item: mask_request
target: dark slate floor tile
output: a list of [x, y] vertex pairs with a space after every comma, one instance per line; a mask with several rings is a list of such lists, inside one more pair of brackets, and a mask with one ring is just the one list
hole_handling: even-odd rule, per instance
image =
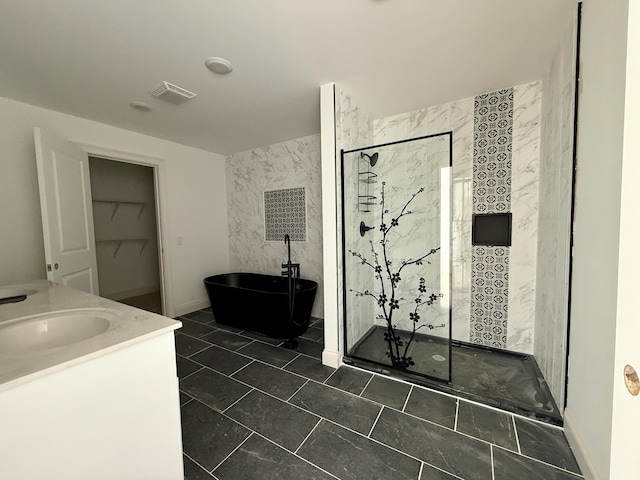
[[455, 477], [443, 471], [431, 466], [427, 464], [423, 464], [421, 475], [419, 480], [459, 480], [459, 477]]
[[307, 380], [291, 373], [286, 372], [280, 369], [256, 361], [234, 374], [233, 378], [253, 386], [261, 390], [286, 401], [304, 384]]
[[298, 346], [292, 351], [301, 353], [318, 359], [322, 359], [322, 354], [324, 347], [323, 343], [321, 343], [314, 341], [308, 340], [304, 338], [297, 338]]
[[461, 432], [514, 451], [518, 450], [517, 442], [513, 425], [513, 417], [509, 414], [490, 409], [461, 400], [459, 403], [458, 412], [457, 431]]
[[336, 369], [323, 365], [320, 360], [301, 355], [286, 366], [285, 369], [319, 382], [324, 382]]
[[213, 320], [212, 322], [208, 323], [208, 325], [221, 329], [235, 333], [243, 332], [244, 329], [233, 325], [229, 325]]
[[200, 310], [181, 316], [181, 317], [201, 323], [206, 324], [210, 324], [215, 321], [213, 314], [210, 312]]
[[226, 458], [229, 454], [251, 434], [249, 430], [203, 404], [197, 401], [191, 401], [182, 408], [182, 427], [183, 451], [199, 464], [210, 471]]
[[341, 366], [325, 383], [340, 389], [354, 394], [359, 396], [374, 374], [368, 373], [345, 366]]
[[298, 450], [298, 454], [323, 469], [343, 480], [378, 479], [392, 480], [396, 479], [415, 480], [418, 476], [421, 464], [416, 460], [345, 429], [323, 419], [320, 424]]
[[324, 326], [324, 320], [323, 318], [313, 317], [313, 315], [310, 319], [310, 322], [309, 322], [311, 326], [323, 328]]
[[411, 392], [404, 411], [411, 414], [449, 428], [453, 429], [455, 422], [456, 407], [457, 399], [425, 389], [414, 387]]
[[230, 350], [236, 350], [254, 341], [253, 340], [239, 335], [235, 333], [220, 329], [202, 337], [202, 339], [215, 345], [223, 347]]
[[222, 411], [252, 389], [230, 378], [206, 368], [203, 369], [186, 378], [180, 382], [180, 389], [196, 399], [212, 408]]
[[215, 327], [182, 317], [177, 318], [182, 322], [182, 326], [179, 330], [179, 332], [193, 337], [201, 337], [212, 332], [216, 330]]
[[212, 473], [220, 480], [273, 480], [277, 479], [284, 480], [335, 480], [329, 475], [298, 457], [259, 436], [254, 434]]
[[209, 348], [198, 353], [192, 356], [191, 359], [208, 367], [226, 375], [230, 375], [251, 362], [251, 359], [216, 346], [210, 346]]
[[318, 342], [322, 342], [324, 338], [324, 330], [322, 327], [318, 327], [310, 326], [305, 333], [301, 335], [301, 337], [309, 340]]
[[276, 347], [258, 342], [254, 342], [238, 350], [239, 353], [249, 356], [279, 367], [282, 367], [295, 358], [298, 354], [295, 352], [282, 348]]
[[189, 336], [178, 333], [176, 333], [175, 336], [176, 353], [184, 357], [188, 357], [210, 346], [210, 344]]
[[291, 451], [295, 451], [319, 421], [319, 417], [298, 408], [290, 404], [253, 389], [253, 391], [226, 410], [224, 414], [249, 428], [261, 434], [277, 444]]
[[380, 376], [375, 375], [360, 396], [402, 411], [411, 387], [404, 383]]
[[180, 406], [182, 406], [193, 399], [193, 398], [182, 391], [180, 391], [179, 394], [180, 402]]
[[333, 388], [312, 381], [306, 384], [291, 398], [290, 402], [312, 412], [363, 434], [367, 435], [376, 419], [381, 407], [371, 402]]
[[183, 454], [184, 474], [185, 480], [213, 480], [213, 477], [199, 465], [191, 460], [188, 456], [184, 455]]
[[371, 434], [372, 438], [415, 457], [429, 464], [468, 480], [486, 480], [491, 478], [491, 457], [489, 444], [482, 442], [431, 423], [410, 416], [388, 408], [384, 408]]
[[494, 448], [493, 452], [494, 470], [494, 480], [511, 480], [515, 479], [538, 480], [577, 480], [583, 478], [578, 476], [541, 463], [523, 456], [498, 448]]
[[276, 346], [282, 344], [284, 340], [280, 339], [272, 338], [262, 334], [247, 330], [243, 330], [241, 335], [257, 340], [261, 341], [261, 342]]
[[539, 423], [530, 421], [516, 417], [515, 419], [518, 438], [522, 454], [529, 456], [573, 472], [580, 473], [580, 470], [563, 432], [559, 429]]
[[201, 365], [194, 362], [178, 355], [176, 357], [177, 373], [179, 378], [181, 379], [193, 373], [203, 367]]
[[201, 309], [201, 310], [208, 313], [212, 313], [212, 309], [211, 307], [207, 307], [203, 309]]

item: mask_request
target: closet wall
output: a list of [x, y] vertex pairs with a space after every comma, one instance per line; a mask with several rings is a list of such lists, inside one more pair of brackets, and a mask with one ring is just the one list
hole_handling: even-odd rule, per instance
[[89, 158], [98, 269], [99, 290], [101, 296], [116, 300], [121, 300], [161, 290], [158, 260], [157, 233], [153, 168], [144, 166], [91, 157]]

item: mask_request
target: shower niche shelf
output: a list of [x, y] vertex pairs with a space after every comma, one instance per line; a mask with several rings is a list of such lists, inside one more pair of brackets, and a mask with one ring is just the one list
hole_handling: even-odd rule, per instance
[[371, 185], [377, 183], [377, 174], [371, 171], [371, 167], [377, 162], [378, 154], [368, 155], [361, 151], [358, 173], [358, 211], [363, 212], [369, 212], [371, 211], [370, 207], [376, 204], [377, 197], [371, 194]]

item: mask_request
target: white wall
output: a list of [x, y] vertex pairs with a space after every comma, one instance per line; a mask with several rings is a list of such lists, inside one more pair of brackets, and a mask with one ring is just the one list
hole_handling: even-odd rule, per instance
[[[166, 181], [161, 187], [168, 240], [164, 248], [173, 290], [167, 294], [172, 295], [177, 315], [208, 305], [202, 281], [205, 276], [228, 271], [228, 239], [226, 217], [226, 196], [224, 158], [219, 155], [84, 119], [36, 107], [0, 97], [0, 216], [1, 234], [0, 265], [0, 284], [11, 284], [29, 280], [46, 278], [33, 133], [34, 125], [52, 130], [74, 142], [145, 156], [163, 159]], [[176, 245], [177, 236], [183, 236], [183, 246]]]
[[628, 0], [612, 0], [607, 2], [587, 1], [583, 4], [583, 15], [581, 49], [581, 84], [578, 119], [578, 147], [574, 233], [574, 260], [573, 265], [567, 399], [565, 425], [572, 443], [579, 448], [597, 479], [609, 478], [614, 375], [623, 375], [613, 369], [617, 315], [616, 309], [618, 276], [623, 123], [625, 96], [625, 79], [627, 16]]

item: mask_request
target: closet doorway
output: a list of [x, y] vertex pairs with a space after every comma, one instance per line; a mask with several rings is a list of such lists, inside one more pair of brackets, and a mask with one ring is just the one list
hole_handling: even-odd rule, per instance
[[159, 314], [165, 314], [163, 294], [162, 270], [157, 197], [156, 167], [94, 156], [89, 154], [89, 163], [98, 277], [100, 296]]

